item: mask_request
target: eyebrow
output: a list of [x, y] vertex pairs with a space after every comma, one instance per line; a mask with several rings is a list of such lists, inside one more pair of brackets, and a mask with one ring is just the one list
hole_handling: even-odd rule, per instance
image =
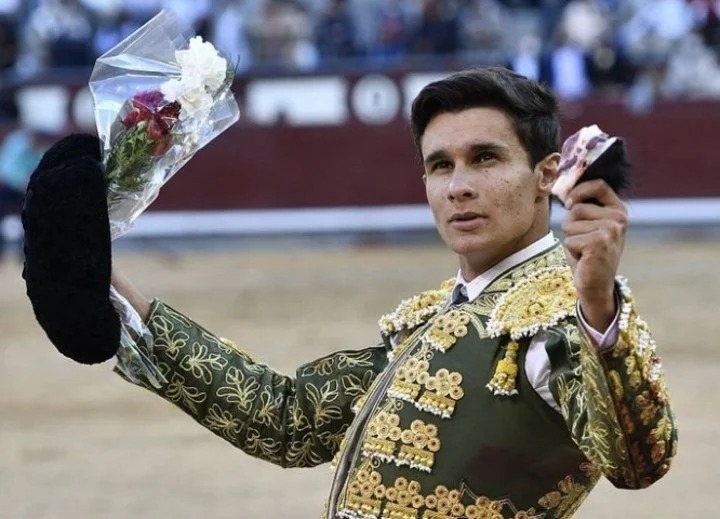
[[[476, 142], [470, 144], [468, 148], [471, 154], [475, 154], [490, 151], [498, 153], [506, 151], [507, 147], [497, 143], [491, 142]], [[448, 158], [448, 153], [443, 149], [439, 149], [429, 154], [424, 160], [424, 164], [428, 165], [438, 160]]]

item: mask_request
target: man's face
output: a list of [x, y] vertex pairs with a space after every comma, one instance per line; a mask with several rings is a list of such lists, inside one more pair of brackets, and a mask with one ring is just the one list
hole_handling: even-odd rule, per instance
[[460, 112], [439, 114], [430, 121], [422, 137], [421, 146], [424, 161], [426, 193], [439, 233], [449, 248], [460, 256], [463, 274], [466, 278], [478, 275], [506, 257], [537, 240], [547, 232], [549, 221], [548, 196], [557, 171], [557, 154], [550, 155], [533, 168], [529, 164], [529, 158], [514, 131], [511, 120], [502, 111], [492, 108], [472, 108]]

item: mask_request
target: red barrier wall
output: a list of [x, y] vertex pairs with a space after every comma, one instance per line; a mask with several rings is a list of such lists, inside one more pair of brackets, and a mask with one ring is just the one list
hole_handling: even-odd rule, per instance
[[[391, 205], [423, 203], [424, 197], [420, 166], [416, 156], [405, 115], [407, 104], [418, 87], [418, 77], [398, 72], [388, 75], [365, 73], [280, 78], [280, 82], [291, 80], [299, 83], [278, 85], [275, 78], [249, 78], [236, 82], [235, 90], [244, 114], [241, 121], [200, 152], [165, 187], [152, 209], [187, 210]], [[646, 114], [632, 114], [622, 103], [594, 100], [565, 108], [565, 135], [594, 122], [607, 132], [625, 137], [635, 169], [635, 184], [632, 196], [636, 198], [720, 197], [720, 175], [715, 169], [720, 148], [720, 102], [662, 102]], [[364, 121], [358, 104], [364, 104], [367, 113], [373, 114], [374, 96], [379, 96], [379, 105], [391, 115], [383, 121]], [[66, 84], [71, 98], [83, 85], [82, 80]], [[333, 123], [306, 122], [324, 111]], [[323, 78], [333, 83], [328, 90], [313, 81]], [[305, 109], [305, 121], [297, 121], [296, 113]], [[267, 110], [268, 101], [282, 106]], [[294, 100], [288, 109], [286, 96]]]
[[[196, 156], [165, 188], [164, 192], [154, 205], [154, 209], [220, 209], [383, 205], [423, 203], [424, 197], [420, 167], [405, 121], [397, 121], [389, 125], [373, 127], [351, 122], [341, 127], [310, 128], [239, 126], [229, 130]], [[569, 134], [584, 125], [596, 123], [607, 132], [624, 136], [635, 168], [635, 183], [632, 196], [639, 198], [720, 196], [720, 172], [717, 167], [720, 151], [720, 103], [673, 103], [658, 105], [649, 115], [632, 115], [621, 105], [597, 102], [581, 105], [566, 122], [564, 128]]]

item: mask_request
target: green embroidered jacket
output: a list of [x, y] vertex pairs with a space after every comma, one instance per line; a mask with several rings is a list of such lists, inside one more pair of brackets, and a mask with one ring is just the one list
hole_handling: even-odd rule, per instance
[[[309, 467], [334, 460], [337, 467], [325, 517], [410, 519], [458, 517], [504, 519], [571, 517], [602, 474], [620, 488], [644, 488], [666, 474], [675, 451], [677, 436], [660, 362], [646, 324], [638, 317], [630, 291], [623, 282], [618, 285], [622, 298], [618, 342], [609, 352], [597, 353], [574, 316], [576, 296], [562, 250], [558, 245], [499, 276], [474, 301], [448, 308], [447, 301], [452, 283], [411, 298], [380, 320], [383, 344], [360, 351], [342, 351], [302, 366], [291, 379], [257, 362], [231, 342], [217, 337], [163, 302], [154, 301], [148, 323], [155, 344], [145, 352], [168, 380], [158, 388], [139, 383], [182, 409], [201, 424], [249, 454], [284, 467]], [[550, 389], [562, 412], [555, 411], [536, 394], [524, 375], [525, 352], [532, 337], [542, 332], [550, 364]], [[499, 378], [513, 388], [512, 394], [494, 394], [488, 383]]]

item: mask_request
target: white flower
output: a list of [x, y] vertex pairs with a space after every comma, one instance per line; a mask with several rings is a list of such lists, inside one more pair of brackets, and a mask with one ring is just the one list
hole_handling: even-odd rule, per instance
[[188, 49], [176, 51], [176, 59], [181, 69], [180, 77], [171, 79], [162, 84], [160, 90], [168, 102], [178, 101], [181, 105], [180, 119], [184, 120], [190, 117], [205, 117], [212, 107], [213, 103], [212, 94], [218, 90], [225, 80], [227, 73], [227, 61], [220, 56], [214, 46], [208, 42], [204, 42], [199, 35], [190, 40]]
[[189, 83], [193, 83], [199, 85], [203, 85], [211, 91], [215, 91], [221, 86], [225, 79], [227, 72], [227, 63], [225, 59], [220, 56], [214, 46], [208, 42], [204, 42], [200, 36], [195, 36], [190, 40], [188, 49], [176, 51], [176, 59], [181, 68], [182, 79]]
[[160, 90], [164, 97], [168, 102], [173, 102], [179, 100], [183, 95], [186, 89], [187, 89], [180, 79], [170, 79], [162, 84], [160, 87]]
[[181, 101], [181, 108], [180, 119], [183, 120], [189, 117], [203, 118], [210, 112], [214, 102], [212, 95], [203, 88], [199, 88], [197, 89], [187, 90], [184, 94]]

